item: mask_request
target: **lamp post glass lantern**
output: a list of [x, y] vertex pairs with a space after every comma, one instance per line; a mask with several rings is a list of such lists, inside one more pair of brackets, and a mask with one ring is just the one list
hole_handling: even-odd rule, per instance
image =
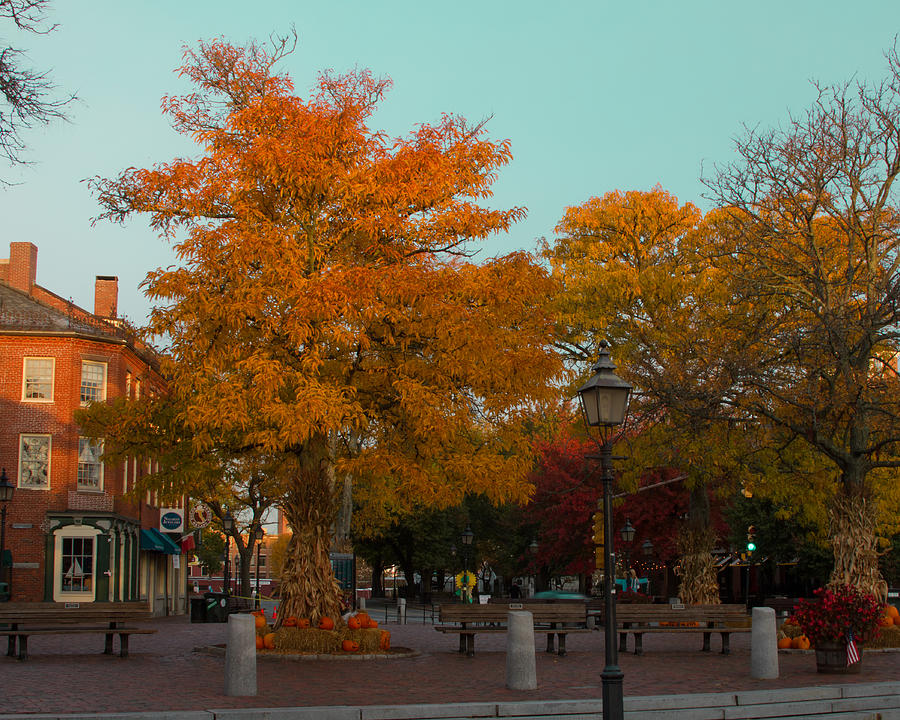
[[589, 456], [600, 462], [603, 486], [604, 532], [604, 575], [603, 579], [604, 605], [605, 666], [602, 673], [602, 704], [604, 720], [622, 720], [624, 716], [623, 687], [623, 673], [618, 663], [614, 593], [615, 577], [615, 557], [613, 551], [612, 508], [612, 450], [615, 428], [623, 424], [626, 417], [632, 386], [613, 373], [616, 367], [611, 359], [606, 342], [601, 342], [599, 360], [592, 368], [592, 377], [578, 389], [585, 424], [588, 429], [596, 428], [600, 436], [600, 455]]
[[623, 549], [625, 556], [624, 569], [626, 576], [626, 587], [630, 579], [629, 577], [630, 563], [631, 543], [633, 542], [636, 530], [630, 522], [630, 518], [626, 518], [626, 521], [620, 532], [623, 542]]

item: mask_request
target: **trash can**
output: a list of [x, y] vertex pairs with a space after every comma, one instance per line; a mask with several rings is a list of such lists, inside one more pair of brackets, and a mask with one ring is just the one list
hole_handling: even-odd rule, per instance
[[203, 597], [192, 597], [190, 600], [190, 623], [204, 623], [208, 622], [207, 618], [206, 605], [207, 600]]
[[204, 594], [206, 622], [226, 622], [228, 613], [227, 602], [227, 594], [220, 592], [208, 592]]

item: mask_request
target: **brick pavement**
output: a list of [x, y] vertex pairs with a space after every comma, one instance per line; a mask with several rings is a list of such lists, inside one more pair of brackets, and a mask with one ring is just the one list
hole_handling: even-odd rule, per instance
[[[259, 695], [254, 698], [228, 698], [223, 693], [224, 657], [195, 653], [192, 648], [225, 642], [225, 624], [190, 624], [186, 617], [160, 618], [146, 624], [159, 630], [158, 634], [132, 637], [129, 659], [102, 655], [102, 636], [47, 636], [30, 638], [27, 663], [0, 655], [0, 713], [97, 712], [226, 708], [577, 699], [600, 698], [600, 676], [604, 663], [602, 632], [570, 636], [565, 659], [542, 652], [538, 637], [537, 670], [539, 688], [535, 691], [510, 691], [505, 688], [505, 636], [479, 636], [474, 659], [458, 655], [456, 637], [436, 633], [430, 625], [385, 625], [392, 633], [393, 645], [414, 648], [422, 653], [414, 658], [366, 661], [293, 661], [261, 659], [258, 666]], [[620, 657], [627, 696], [799, 687], [840, 683], [892, 681], [900, 675], [900, 653], [866, 653], [861, 675], [838, 676], [817, 674], [812, 654], [781, 654], [779, 680], [765, 681], [749, 679], [749, 634], [732, 636], [732, 655], [699, 652], [700, 634], [645, 636], [643, 657], [626, 654]]]

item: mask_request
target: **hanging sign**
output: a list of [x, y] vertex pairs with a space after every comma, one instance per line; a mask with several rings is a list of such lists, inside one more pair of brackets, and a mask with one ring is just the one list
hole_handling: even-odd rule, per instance
[[202, 529], [207, 527], [212, 521], [212, 510], [204, 503], [198, 501], [191, 506], [189, 517], [191, 527], [197, 529]]
[[180, 533], [184, 531], [184, 510], [180, 508], [160, 508], [160, 524], [159, 531], [164, 532], [175, 533], [176, 531]]

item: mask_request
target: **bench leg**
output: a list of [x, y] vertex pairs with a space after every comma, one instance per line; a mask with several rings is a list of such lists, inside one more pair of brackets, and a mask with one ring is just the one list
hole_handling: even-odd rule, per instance
[[466, 651], [467, 657], [473, 657], [475, 653], [474, 646], [475, 638], [475, 634], [471, 633], [466, 636], [466, 644], [467, 648]]
[[129, 634], [125, 633], [119, 634], [120, 650], [120, 657], [124, 658], [128, 658], [129, 644]]
[[634, 653], [636, 655], [643, 655], [642, 642], [642, 633], [633, 633], [635, 646]]
[[546, 653], [555, 653], [554, 633], [550, 632], [546, 634], [547, 640]]
[[466, 652], [466, 635], [460, 632], [459, 637], [459, 653], [462, 654]]
[[721, 654], [727, 655], [730, 654], [730, 633], [721, 633], [722, 643], [722, 647]]
[[[623, 653], [627, 652], [627, 632], [622, 632], [619, 636], [619, 653]], [[630, 623], [625, 622], [627, 623], [623, 623], [623, 626], [626, 630], [630, 627]]]
[[113, 637], [114, 637], [112, 633], [107, 633], [105, 636], [105, 645], [104, 654], [113, 654]]
[[18, 638], [18, 643], [19, 647], [18, 652], [18, 658], [21, 662], [27, 660], [27, 635], [19, 635]]
[[15, 657], [16, 653], [16, 635], [8, 635], [8, 647], [7, 656], [11, 657]]
[[558, 656], [566, 656], [566, 633], [557, 633], [558, 641]]
[[711, 632], [703, 632], [703, 645], [701, 651], [706, 652], [710, 652], [710, 642]]

